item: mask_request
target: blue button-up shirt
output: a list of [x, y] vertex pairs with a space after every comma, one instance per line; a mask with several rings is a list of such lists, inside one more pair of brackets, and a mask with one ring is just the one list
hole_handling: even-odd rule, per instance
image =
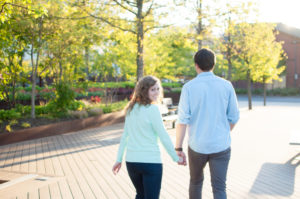
[[230, 130], [230, 123], [235, 124], [239, 118], [239, 112], [236, 95], [232, 84], [228, 81], [214, 75], [213, 72], [202, 72], [195, 78], [184, 85], [181, 92], [178, 110], [178, 124], [187, 124], [188, 126], [189, 139], [188, 143], [190, 148], [199, 153], [208, 154], [220, 152], [229, 148], [231, 143]]

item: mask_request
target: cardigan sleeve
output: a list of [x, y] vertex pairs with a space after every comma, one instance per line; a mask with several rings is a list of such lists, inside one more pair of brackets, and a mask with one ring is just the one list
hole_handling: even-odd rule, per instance
[[152, 105], [153, 107], [151, 111], [150, 112], [150, 117], [153, 129], [157, 134], [162, 144], [168, 153], [175, 162], [178, 162], [179, 158], [174, 148], [174, 146], [167, 132], [163, 123], [162, 117], [160, 112], [158, 106], [154, 105]]
[[125, 118], [125, 122], [124, 129], [120, 142], [117, 156], [117, 162], [122, 162], [123, 157], [125, 149], [127, 145], [128, 137], [128, 121], [127, 123]]

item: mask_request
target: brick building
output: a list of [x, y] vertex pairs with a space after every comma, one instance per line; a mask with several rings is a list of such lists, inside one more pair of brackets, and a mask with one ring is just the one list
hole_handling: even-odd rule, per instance
[[280, 23], [276, 25], [276, 30], [280, 33], [276, 36], [278, 41], [283, 41], [283, 48], [288, 57], [286, 61], [286, 78], [285, 76], [286, 87], [289, 88], [295, 87], [300, 88], [300, 29], [294, 28]]

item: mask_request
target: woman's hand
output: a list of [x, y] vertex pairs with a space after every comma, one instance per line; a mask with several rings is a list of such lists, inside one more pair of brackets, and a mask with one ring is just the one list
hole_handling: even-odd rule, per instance
[[113, 166], [112, 170], [115, 175], [118, 173], [121, 168], [121, 162], [116, 162]]
[[180, 165], [185, 165], [183, 166], [187, 165], [185, 153], [181, 151], [176, 151], [176, 152], [179, 157], [179, 161], [177, 163]]

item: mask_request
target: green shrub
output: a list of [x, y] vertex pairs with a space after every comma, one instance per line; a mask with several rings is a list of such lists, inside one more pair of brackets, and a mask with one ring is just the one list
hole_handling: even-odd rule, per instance
[[88, 97], [95, 96], [100, 96], [98, 97], [103, 96], [104, 96], [104, 92], [98, 91], [96, 92], [88, 92]]
[[267, 93], [268, 95], [281, 96], [295, 96], [300, 94], [300, 92], [299, 88], [275, 88], [277, 89], [268, 90]]
[[30, 115], [31, 111], [31, 106], [25, 106], [18, 104], [17, 104], [15, 108], [16, 112], [19, 112], [23, 117], [27, 115]]
[[90, 84], [89, 82], [89, 87], [106, 88], [134, 88], [135, 86], [135, 82], [91, 82]]
[[254, 89], [252, 92], [252, 94], [257, 95], [263, 95], [264, 90], [262, 89]]
[[67, 83], [61, 83], [57, 84], [55, 88], [56, 88], [56, 97], [54, 101], [54, 103], [56, 107], [57, 111], [66, 111], [68, 107], [75, 99], [75, 93]]
[[55, 98], [55, 93], [53, 92], [40, 92], [39, 94], [41, 99], [47, 100], [48, 101]]
[[21, 118], [21, 114], [14, 109], [10, 109], [12, 110], [0, 110], [0, 120], [12, 120]]
[[102, 107], [103, 113], [111, 113], [112, 111], [112, 106], [109, 105], [107, 106]]
[[16, 95], [16, 99], [18, 100], [22, 100], [26, 101], [27, 100], [31, 100], [31, 93], [27, 92], [25, 93], [21, 92], [17, 92]]
[[236, 94], [247, 94], [247, 90], [245, 89], [236, 88], [235, 90]]
[[[277, 89], [267, 90], [267, 95], [276, 96], [293, 96], [300, 95], [300, 92], [299, 88], [275, 88]], [[253, 91], [252, 89], [252, 94], [257, 95], [263, 95], [263, 89], [254, 89]], [[241, 89], [237, 88], [235, 90], [237, 94], [247, 94], [247, 89]]]
[[122, 110], [125, 108], [128, 103], [128, 101], [126, 100], [122, 101], [121, 101], [106, 105], [105, 104], [101, 104], [100, 107], [103, 111], [103, 113], [109, 113]]
[[174, 88], [178, 88], [182, 87], [182, 84], [177, 82], [163, 82], [162, 85], [164, 87]]
[[18, 124], [18, 121], [15, 119], [14, 119], [10, 121], [9, 124], [10, 125], [12, 126]]
[[[31, 85], [28, 87], [26, 87], [21, 90], [25, 90], [27, 92], [31, 92], [32, 90], [32, 86]], [[36, 89], [37, 91], [41, 91], [43, 88], [44, 87], [40, 87], [36, 85]]]
[[35, 112], [37, 116], [42, 115], [49, 114], [49, 108], [46, 106], [35, 106]]
[[79, 101], [75, 100], [77, 101], [72, 101], [67, 108], [69, 110], [78, 111], [76, 110], [81, 110], [85, 108], [85, 104], [83, 102]]

